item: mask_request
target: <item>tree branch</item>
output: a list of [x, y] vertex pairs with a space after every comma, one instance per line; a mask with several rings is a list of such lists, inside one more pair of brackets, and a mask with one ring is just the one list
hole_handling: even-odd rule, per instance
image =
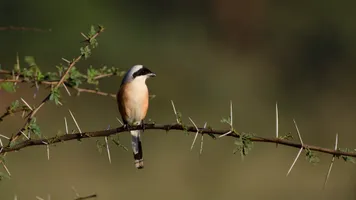
[[[9, 152], [17, 151], [27, 147], [34, 146], [38, 146], [49, 145], [66, 141], [74, 140], [78, 140], [87, 138], [98, 137], [104, 137], [116, 134], [118, 134], [129, 131], [123, 126], [115, 128], [106, 130], [101, 130], [88, 132], [68, 134], [59, 136], [52, 137], [47, 139], [32, 139], [23, 141], [8, 147], [3, 147], [2, 153]], [[337, 156], [343, 156], [356, 157], [356, 152], [349, 152], [343, 151], [327, 148], [306, 144], [302, 144], [288, 140], [279, 138], [269, 138], [253, 136], [249, 140], [254, 142], [269, 143], [273, 143], [300, 149], [300, 148], [307, 149], [319, 152], [333, 155]], [[154, 124], [145, 124], [145, 131], [150, 129], [167, 131], [174, 130], [192, 132], [196, 133], [197, 131], [194, 126], [186, 126], [178, 124], [168, 124], [164, 125]], [[222, 135], [231, 130], [216, 130], [209, 128], [199, 128], [199, 134], [207, 134]], [[236, 138], [241, 138], [235, 131], [225, 136]], [[130, 130], [135, 130], [142, 129], [142, 126], [131, 126]]]
[[[18, 138], [22, 133], [21, 132], [25, 130], [27, 126], [31, 121], [42, 106], [49, 100], [50, 100], [51, 94], [51, 93], [49, 93], [36, 108], [29, 113], [26, 122], [19, 132], [15, 135], [13, 135], [9, 141], [8, 147], [9, 146], [10, 146], [12, 142]], [[82, 54], [77, 57], [77, 58], [70, 62], [69, 61], [69, 65], [67, 69], [58, 82], [58, 83], [55, 84], [54, 89], [58, 89], [65, 80], [66, 79], [69, 72], [74, 66], [74, 65], [82, 59], [82, 58], [86, 55], [82, 53]], [[89, 46], [91, 41], [97, 37], [101, 33], [104, 31], [104, 28], [100, 27], [99, 28], [96, 32], [92, 37], [86, 39], [85, 42], [87, 42], [87, 45], [85, 46]]]

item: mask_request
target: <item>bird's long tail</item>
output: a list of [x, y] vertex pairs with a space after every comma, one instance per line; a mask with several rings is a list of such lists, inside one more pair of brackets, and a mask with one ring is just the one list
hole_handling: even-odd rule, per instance
[[143, 162], [143, 154], [141, 142], [140, 136], [141, 130], [132, 130], [134, 131], [130, 131], [132, 138], [132, 145], [133, 153], [135, 161], [135, 167], [139, 169], [142, 169], [144, 167]]

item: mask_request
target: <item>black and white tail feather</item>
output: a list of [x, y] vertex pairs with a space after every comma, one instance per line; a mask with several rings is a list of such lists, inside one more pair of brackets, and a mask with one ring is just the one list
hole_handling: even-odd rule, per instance
[[141, 139], [141, 130], [132, 130], [134, 131], [130, 131], [132, 139], [132, 146], [134, 158], [135, 166], [136, 168], [141, 169], [144, 167], [143, 162], [143, 155]]

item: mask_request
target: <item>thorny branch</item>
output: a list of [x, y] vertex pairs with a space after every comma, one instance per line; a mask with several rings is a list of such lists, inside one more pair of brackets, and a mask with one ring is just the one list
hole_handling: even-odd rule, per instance
[[[87, 132], [68, 134], [63, 135], [59, 136], [55, 136], [47, 139], [36, 139], [26, 140], [13, 145], [9, 147], [4, 147], [2, 152], [8, 152], [17, 151], [30, 146], [43, 146], [47, 144], [49, 145], [66, 141], [74, 140], [78, 140], [86, 138], [97, 137], [104, 137], [116, 134], [118, 134], [129, 131], [123, 126], [115, 128], [106, 130], [102, 130]], [[299, 148], [307, 149], [337, 156], [345, 156], [356, 157], [356, 152], [349, 152], [331, 149], [307, 144], [303, 144], [284, 139], [278, 138], [269, 138], [254, 136], [249, 139], [254, 142], [269, 143], [277, 143], [277, 144], [296, 148], [301, 149]], [[147, 123], [144, 125], [145, 130], [153, 129], [156, 130], [162, 130], [166, 131], [175, 130], [197, 133], [195, 126], [186, 126], [178, 124], [168, 124], [164, 125]], [[230, 130], [215, 130], [211, 128], [199, 128], [199, 134], [206, 134], [223, 135]], [[235, 132], [231, 132], [233, 133], [225, 136], [236, 138], [240, 138], [240, 135]], [[132, 126], [129, 130], [135, 130], [142, 129], [142, 126]]]
[[[35, 109], [31, 111], [28, 115], [27, 121], [26, 122], [20, 131], [15, 135], [13, 135], [9, 141], [8, 147], [9, 145], [21, 135], [21, 131], [24, 131], [36, 114], [43, 105], [49, 100], [50, 100], [51, 94], [50, 92]], [[82, 58], [86, 56], [86, 55], [82, 53], [81, 55], [80, 55], [72, 61], [69, 61], [69, 65], [67, 69], [60, 79], [55, 85], [53, 88], [56, 89], [58, 89], [65, 80], [66, 79], [69, 72], [74, 66], [77, 62], [79, 62]], [[90, 41], [96, 38], [101, 33], [105, 30], [104, 29], [103, 27], [99, 27], [99, 28], [95, 34], [91, 37], [86, 39], [85, 42], [87, 42], [86, 47], [90, 45]]]

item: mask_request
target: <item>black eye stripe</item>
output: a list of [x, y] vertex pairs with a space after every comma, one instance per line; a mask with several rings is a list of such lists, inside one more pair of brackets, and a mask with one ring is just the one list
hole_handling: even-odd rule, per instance
[[142, 68], [134, 73], [133, 72], [133, 76], [132, 74], [133, 78], [138, 77], [136, 76], [146, 75], [153, 72], [150, 71], [150, 70], [145, 67], [142, 67]]

